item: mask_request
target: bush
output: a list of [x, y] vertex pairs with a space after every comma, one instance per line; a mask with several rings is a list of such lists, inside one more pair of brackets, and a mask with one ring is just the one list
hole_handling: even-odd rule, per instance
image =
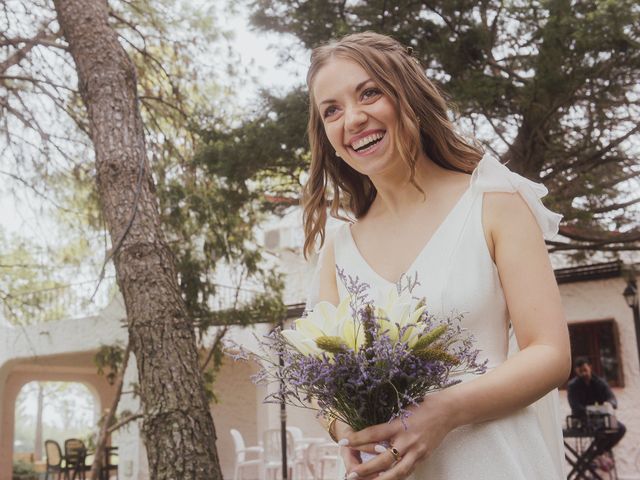
[[12, 480], [38, 480], [39, 476], [35, 469], [35, 466], [31, 463], [27, 462], [23, 460], [18, 460], [13, 462], [13, 471]]

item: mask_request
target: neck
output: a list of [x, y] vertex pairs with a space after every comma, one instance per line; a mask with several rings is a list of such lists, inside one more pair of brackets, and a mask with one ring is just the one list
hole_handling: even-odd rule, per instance
[[[444, 169], [433, 162], [423, 153], [416, 162], [413, 184], [410, 180], [410, 169], [399, 160], [385, 172], [369, 177], [377, 190], [377, 195], [373, 206], [380, 213], [388, 213], [399, 218], [414, 206], [421, 204], [429, 200], [430, 195], [442, 176]], [[417, 190], [416, 184], [424, 191]]]

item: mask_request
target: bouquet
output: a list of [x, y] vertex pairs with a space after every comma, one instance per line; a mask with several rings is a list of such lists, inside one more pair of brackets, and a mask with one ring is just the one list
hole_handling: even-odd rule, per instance
[[265, 400], [313, 409], [326, 418], [335, 417], [356, 430], [400, 418], [404, 424], [409, 412], [408, 407], [419, 404], [428, 393], [459, 383], [449, 377], [454, 373], [484, 373], [487, 364], [476, 361], [479, 351], [473, 348], [473, 340], [460, 325], [461, 315], [439, 319], [429, 313], [425, 299], [412, 297], [412, 292], [418, 284], [417, 276], [413, 278], [404, 277], [396, 286], [390, 289], [383, 304], [376, 304], [368, 299], [369, 286], [338, 268], [338, 274], [350, 293], [337, 307], [327, 302], [320, 302], [305, 316], [296, 320], [292, 329], [276, 329], [259, 341], [262, 353], [250, 353], [239, 347], [242, 353], [261, 360], [263, 367], [253, 380], [260, 383], [276, 381], [280, 383], [279, 390], [269, 395]]

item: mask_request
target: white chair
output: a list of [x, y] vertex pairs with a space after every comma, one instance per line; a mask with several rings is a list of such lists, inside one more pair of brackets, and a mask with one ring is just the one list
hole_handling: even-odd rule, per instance
[[[268, 429], [263, 432], [263, 479], [270, 479], [272, 471], [274, 475], [274, 480], [278, 479], [278, 474], [281, 470], [282, 466], [281, 439], [281, 429]], [[293, 435], [291, 431], [287, 430], [286, 434], [287, 462], [289, 467], [288, 478], [292, 478], [293, 468], [293, 461], [288, 461], [295, 459], [295, 444]]]
[[303, 431], [301, 428], [293, 426], [287, 426], [287, 431], [292, 433], [294, 444], [294, 456], [292, 459], [288, 459], [288, 463], [293, 467], [293, 479], [303, 479], [307, 478], [307, 466], [305, 458], [305, 451], [309, 445], [305, 440]]
[[339, 449], [338, 445], [332, 442], [326, 442], [322, 443], [314, 443], [309, 446], [308, 458], [312, 465], [313, 480], [321, 480], [332, 477], [329, 473], [325, 478], [325, 469], [329, 468], [332, 469], [335, 477], [335, 470], [338, 466], [339, 456]]
[[[263, 467], [263, 448], [258, 446], [252, 447], [246, 447], [244, 440], [240, 432], [235, 429], [230, 429], [230, 433], [233, 439], [235, 450], [235, 461], [234, 480], [239, 480], [242, 478], [241, 474], [243, 469], [250, 468], [254, 468], [259, 472], [260, 478], [263, 478], [262, 465]], [[255, 454], [257, 458], [249, 459], [245, 458], [247, 454]]]

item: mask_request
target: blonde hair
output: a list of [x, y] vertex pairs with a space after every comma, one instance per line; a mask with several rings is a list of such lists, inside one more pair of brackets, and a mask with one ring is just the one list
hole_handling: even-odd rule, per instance
[[480, 147], [465, 140], [456, 131], [448, 116], [448, 105], [442, 93], [427, 77], [421, 66], [408, 49], [390, 37], [372, 32], [364, 32], [349, 35], [313, 50], [307, 77], [310, 104], [309, 110], [308, 133], [311, 151], [309, 178], [303, 189], [303, 220], [305, 237], [304, 250], [305, 257], [313, 251], [319, 237], [321, 247], [324, 243], [328, 196], [330, 190], [333, 194], [330, 206], [330, 213], [333, 217], [345, 219], [339, 212], [342, 207], [358, 219], [366, 214], [376, 196], [376, 189], [368, 177], [358, 172], [336, 156], [325, 132], [322, 117], [316, 105], [313, 93], [313, 82], [319, 70], [333, 58], [338, 57], [355, 62], [367, 72], [386, 96], [393, 100], [398, 117], [397, 126], [392, 138], [404, 140], [397, 143], [396, 148], [402, 161], [410, 168], [410, 181], [419, 189], [415, 181], [415, 165], [421, 150], [435, 163], [447, 169], [471, 173], [484, 154]]

